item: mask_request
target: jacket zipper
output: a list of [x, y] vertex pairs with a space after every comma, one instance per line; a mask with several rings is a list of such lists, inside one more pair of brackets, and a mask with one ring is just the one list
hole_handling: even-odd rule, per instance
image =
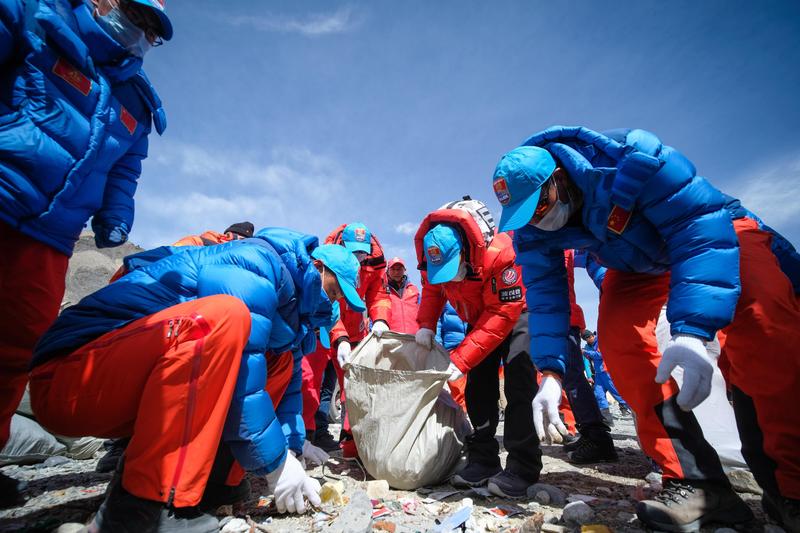
[[[169, 508], [173, 508], [175, 494], [184, 466], [188, 449], [189, 438], [195, 409], [198, 384], [201, 366], [201, 361], [205, 340], [211, 329], [209, 324], [201, 314], [193, 313], [189, 317], [200, 330], [197, 334], [189, 336], [186, 340], [196, 340], [191, 363], [191, 371], [189, 383], [189, 388], [184, 426], [178, 458], [166, 505]], [[180, 320], [170, 322], [170, 328], [167, 336], [173, 335], [177, 336]]]

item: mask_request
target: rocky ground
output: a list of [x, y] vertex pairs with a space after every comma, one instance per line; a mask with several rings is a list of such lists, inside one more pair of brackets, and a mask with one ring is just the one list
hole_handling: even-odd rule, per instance
[[[364, 531], [410, 532], [447, 531], [450, 525], [456, 528], [468, 516], [465, 529], [469, 531], [563, 532], [580, 530], [602, 532], [608, 529], [619, 532], [642, 531], [644, 526], [635, 518], [634, 504], [659, 487], [660, 477], [651, 473], [649, 463], [639, 449], [634, 436], [632, 419], [617, 419], [613, 434], [620, 454], [620, 462], [580, 468], [566, 463], [566, 455], [560, 445], [544, 446], [544, 469], [539, 483], [527, 499], [513, 501], [492, 497], [483, 492], [453, 490], [448, 484], [411, 491], [388, 490], [379, 483], [369, 483], [360, 466], [335, 456], [323, 467], [310, 471], [321, 483], [338, 484], [343, 496], [340, 504], [333, 496], [320, 510], [299, 517], [275, 515], [267, 497], [266, 482], [252, 477], [253, 496], [250, 502], [235, 509], [222, 507], [219, 511], [223, 532]], [[101, 502], [110, 475], [94, 473], [95, 460], [79, 461], [58, 457], [38, 465], [4, 467], [1, 472], [27, 483], [25, 505], [0, 512], [0, 531], [23, 531], [50, 532], [67, 522], [86, 523]], [[746, 478], [735, 483], [757, 517], [740, 531], [777, 533], [782, 530], [765, 522], [754, 483]], [[716, 532], [718, 526], [705, 528], [703, 532]]]

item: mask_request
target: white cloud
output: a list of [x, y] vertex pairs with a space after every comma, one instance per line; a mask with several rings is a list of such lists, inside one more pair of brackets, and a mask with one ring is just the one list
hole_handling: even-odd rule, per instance
[[743, 204], [747, 208], [763, 219], [765, 223], [776, 228], [792, 226], [797, 227], [797, 222], [800, 218], [800, 204], [795, 196], [800, 189], [800, 156], [796, 155], [769, 166], [765, 166], [760, 170], [739, 181], [739, 187], [734, 187], [734, 191]]
[[419, 226], [410, 222], [405, 222], [400, 224], [395, 225], [394, 230], [401, 235], [405, 235], [409, 236], [414, 235], [418, 227]]
[[332, 13], [324, 13], [312, 14], [302, 18], [291, 17], [279, 15], [246, 16], [242, 15], [225, 17], [228, 23], [237, 26], [248, 26], [260, 31], [270, 32], [297, 33], [307, 36], [318, 36], [345, 33], [354, 29], [359, 25], [360, 21], [350, 6], [345, 6]]
[[257, 227], [284, 226], [319, 235], [326, 235], [343, 210], [351, 209], [349, 196], [343, 194], [348, 178], [337, 161], [304, 148], [281, 148], [262, 154], [210, 150], [198, 145], [162, 140], [154, 150], [154, 158], [146, 162], [137, 197], [137, 210], [132, 241], [146, 247], [167, 244], [189, 234], [197, 234], [208, 229], [221, 231], [234, 222], [249, 220]]

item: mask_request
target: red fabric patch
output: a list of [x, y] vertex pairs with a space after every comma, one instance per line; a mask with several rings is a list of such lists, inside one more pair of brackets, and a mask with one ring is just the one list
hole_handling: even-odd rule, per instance
[[60, 57], [53, 67], [52, 72], [64, 80], [70, 85], [79, 91], [85, 96], [87, 96], [91, 90], [92, 85], [92, 81], [68, 62]]
[[615, 204], [610, 213], [608, 219], [607, 228], [618, 235], [624, 232], [630, 220], [632, 213], [616, 205]]
[[138, 124], [137, 120], [130, 114], [124, 106], [121, 106], [120, 116], [120, 120], [132, 136], [135, 131]]

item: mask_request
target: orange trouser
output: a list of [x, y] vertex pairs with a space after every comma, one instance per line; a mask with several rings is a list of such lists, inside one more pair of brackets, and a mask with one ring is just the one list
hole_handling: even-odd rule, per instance
[[[800, 354], [796, 349], [797, 325], [800, 321], [800, 308], [789, 279], [783, 274], [770, 247], [770, 234], [759, 230], [755, 222], [747, 218], [733, 221], [739, 242], [741, 292], [733, 321], [725, 330], [725, 355], [730, 366], [729, 377], [734, 393], [734, 405], [744, 456], [760, 485], [767, 490], [777, 491], [785, 497], [800, 498], [800, 414], [794, 399], [800, 387]], [[718, 457], [705, 440], [693, 414], [681, 411], [674, 402], [678, 387], [673, 379], [661, 386], [653, 381], [661, 355], [657, 350], [655, 328], [660, 309], [667, 299], [669, 290], [669, 275], [654, 276], [609, 270], [605, 277], [600, 303], [598, 332], [605, 361], [620, 391], [636, 414], [639, 438], [645, 452], [662, 467], [665, 477], [693, 479], [722, 478]]]
[[223, 427], [237, 379], [242, 353], [250, 333], [250, 313], [244, 303], [231, 295], [215, 295], [176, 305], [112, 331], [64, 356], [37, 367], [31, 373], [31, 402], [39, 423], [55, 433], [71, 436], [91, 435], [109, 438], [132, 437], [126, 451], [122, 483], [126, 490], [139, 497], [184, 507], [196, 505], [202, 497], [221, 437]]
[[57, 317], [65, 289], [65, 277], [68, 265], [68, 256], [0, 222], [0, 247], [4, 251], [0, 256], [0, 450], [5, 445], [9, 437], [10, 421], [22, 397], [28, 378], [28, 369], [34, 347], [39, 338]]

